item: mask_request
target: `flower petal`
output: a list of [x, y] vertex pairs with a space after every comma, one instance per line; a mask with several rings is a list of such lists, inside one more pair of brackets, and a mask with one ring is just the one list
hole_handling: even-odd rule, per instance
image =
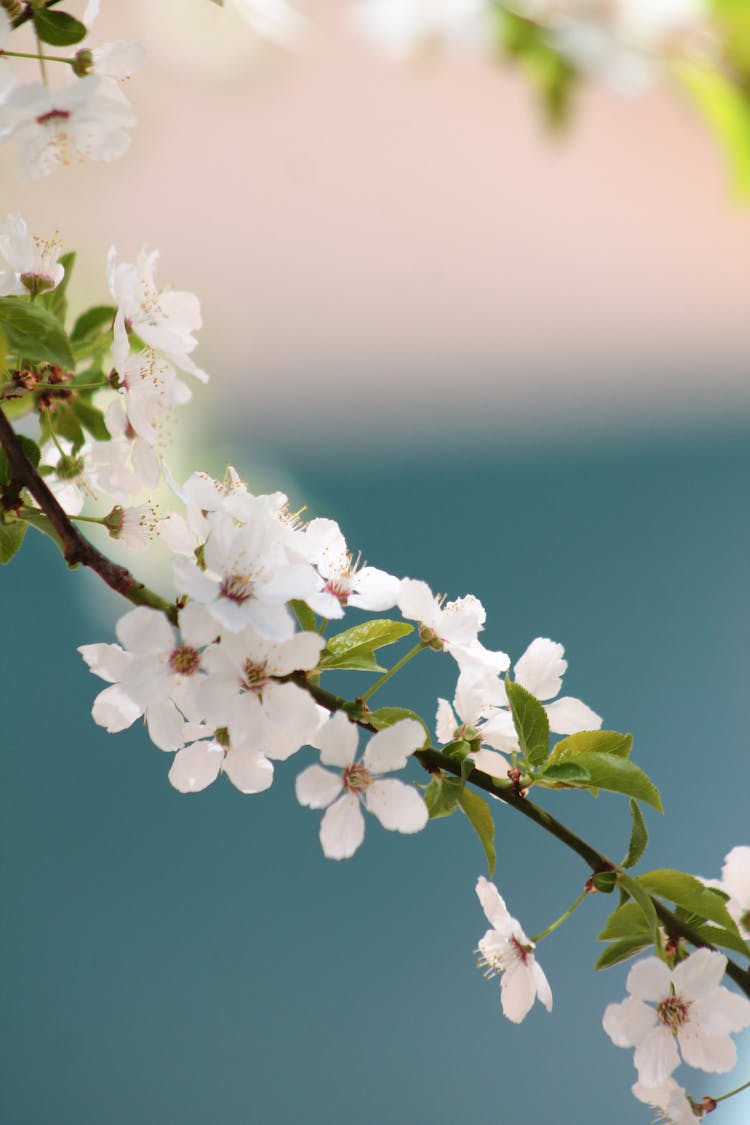
[[690, 1066], [712, 1073], [726, 1073], [732, 1070], [736, 1064], [737, 1056], [735, 1045], [728, 1035], [705, 1035], [694, 1023], [690, 1022], [678, 1031], [678, 1039], [684, 1060]]
[[580, 700], [572, 697], [563, 697], [545, 706], [550, 726], [552, 732], [563, 735], [568, 735], [580, 732], [600, 729], [602, 724], [602, 718]]
[[660, 1025], [649, 1032], [636, 1046], [634, 1054], [634, 1063], [638, 1071], [639, 1081], [646, 1086], [654, 1086], [662, 1084], [669, 1078], [680, 1062], [678, 1049], [674, 1037], [667, 1027]]
[[295, 791], [298, 801], [304, 806], [315, 809], [326, 808], [340, 795], [343, 786], [341, 778], [318, 765], [314, 764], [304, 770], [298, 775], [295, 785]]
[[346, 768], [353, 763], [356, 753], [358, 741], [358, 731], [356, 726], [350, 722], [344, 712], [337, 712], [321, 727], [316, 736], [315, 742], [320, 750], [322, 764]]
[[418, 790], [396, 779], [377, 780], [365, 792], [365, 801], [368, 811], [374, 814], [385, 829], [410, 834], [420, 831], [425, 827], [429, 818], [427, 807]]
[[425, 731], [421, 724], [413, 719], [406, 718], [385, 729], [379, 731], [370, 739], [363, 756], [363, 763], [368, 770], [374, 773], [385, 773], [404, 768], [411, 754], [425, 744]]
[[536, 984], [534, 975], [529, 966], [521, 963], [517, 963], [510, 966], [503, 974], [501, 980], [501, 1000], [504, 1016], [515, 1023], [521, 1022], [528, 1013], [532, 1006], [536, 997]]
[[630, 970], [626, 981], [627, 991], [640, 1000], [658, 1002], [668, 995], [670, 990], [671, 974], [666, 964], [656, 957], [652, 956], [635, 963]]
[[696, 950], [676, 967], [672, 974], [672, 978], [677, 994], [693, 1000], [705, 997], [717, 987], [723, 978], [727, 963], [726, 957], [718, 951], [703, 948]]
[[567, 667], [567, 662], [563, 659], [564, 647], [546, 638], [535, 638], [515, 665], [515, 679], [538, 699], [543, 700], [551, 699], [559, 693], [562, 683], [562, 679]]
[[125, 614], [117, 623], [115, 630], [118, 639], [124, 648], [135, 653], [155, 653], [170, 649], [174, 643], [174, 636], [172, 628], [161, 612], [144, 606], [140, 606]]
[[332, 805], [327, 810], [322, 819], [319, 835], [324, 855], [328, 858], [340, 860], [351, 857], [361, 844], [364, 837], [365, 823], [358, 799], [351, 794], [344, 794]]
[[477, 879], [476, 892], [485, 914], [491, 925], [497, 929], [505, 926], [510, 916], [505, 903], [496, 886], [485, 877], [481, 876]]
[[224, 759], [223, 770], [237, 789], [244, 794], [252, 794], [261, 792], [269, 788], [273, 782], [274, 770], [272, 763], [262, 754], [244, 745], [229, 751]]
[[179, 791], [185, 793], [201, 791], [213, 782], [219, 774], [224, 758], [224, 750], [217, 742], [197, 742], [181, 750], [176, 754], [169, 772], [169, 781]]
[[630, 996], [622, 1002], [609, 1004], [605, 1010], [603, 1018], [603, 1026], [605, 1031], [616, 1045], [622, 1047], [632, 1047], [642, 1040], [657, 1023], [656, 1011], [636, 997]]

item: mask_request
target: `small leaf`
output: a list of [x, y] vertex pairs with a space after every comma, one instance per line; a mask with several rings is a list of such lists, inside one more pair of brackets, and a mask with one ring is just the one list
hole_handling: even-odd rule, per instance
[[487, 860], [489, 877], [494, 877], [496, 861], [496, 854], [494, 844], [494, 821], [487, 801], [472, 790], [464, 788], [459, 797], [459, 803], [462, 810], [469, 820], [481, 842]]
[[566, 737], [558, 742], [553, 748], [549, 756], [549, 764], [555, 764], [568, 761], [583, 753], [594, 752], [613, 754], [617, 756], [627, 758], [632, 750], [632, 735], [610, 731], [583, 731]]
[[591, 777], [589, 783], [569, 783], [581, 787], [593, 787], [623, 794], [635, 798], [653, 806], [659, 811], [663, 811], [658, 790], [643, 771], [628, 759], [609, 753], [591, 753], [578, 754], [575, 759], [576, 763], [586, 769]]
[[323, 666], [326, 670], [351, 670], [383, 673], [388, 670], [380, 665], [373, 654], [369, 652], [358, 653], [354, 653], [340, 657], [335, 663], [328, 663]]
[[530, 765], [540, 765], [547, 756], [549, 741], [549, 724], [547, 715], [541, 703], [521, 685], [506, 679], [505, 686], [522, 753]]
[[33, 22], [39, 38], [44, 42], [51, 45], [62, 47], [74, 45], [85, 38], [87, 30], [84, 24], [67, 13], [50, 11], [45, 8], [39, 8], [33, 12]]
[[641, 884], [623, 871], [618, 871], [618, 883], [622, 889], [626, 891], [631, 898], [640, 908], [645, 918], [648, 933], [651, 944], [659, 946], [658, 920], [653, 902]]
[[672, 869], [658, 869], [639, 876], [637, 881], [647, 891], [683, 907], [704, 919], [708, 919], [733, 932], [737, 932], [736, 924], [727, 909], [723, 898], [693, 876], [681, 871]]
[[67, 336], [55, 316], [41, 305], [37, 303], [32, 304], [24, 298], [8, 296], [0, 299], [0, 324], [7, 338], [9, 351], [32, 363], [51, 363], [69, 370], [75, 366]]
[[425, 733], [425, 739], [423, 747], [429, 746], [430, 734], [425, 722], [416, 712], [406, 708], [385, 706], [365, 714], [366, 721], [377, 730], [385, 729], [405, 718], [413, 719], [421, 725]]
[[111, 345], [113, 337], [112, 325], [117, 309], [113, 306], [105, 305], [92, 307], [79, 316], [75, 323], [70, 338], [74, 355], [79, 360], [99, 352], [106, 352]]
[[46, 515], [35, 508], [24, 506], [21, 518], [26, 523], [36, 528], [56, 543], [63, 555], [65, 555], [65, 546], [57, 531], [56, 531]]
[[750, 948], [739, 934], [720, 927], [708, 925], [699, 925], [694, 927], [701, 937], [715, 945], [728, 948], [746, 958], [750, 958]]
[[648, 938], [648, 926], [641, 907], [629, 899], [625, 904], [617, 907], [609, 917], [603, 929], [599, 934], [597, 940], [605, 941], [644, 936]]
[[648, 937], [640, 938], [633, 937], [621, 939], [610, 944], [602, 953], [595, 964], [595, 970], [607, 968], [626, 960], [650, 946], [652, 943]]
[[373, 620], [361, 624], [329, 638], [321, 657], [320, 665], [321, 669], [342, 668], [351, 666], [344, 662], [354, 655], [371, 654], [378, 649], [394, 643], [413, 632], [413, 626], [389, 620]]
[[103, 412], [99, 409], [83, 399], [79, 399], [71, 403], [71, 408], [83, 427], [98, 441], [111, 441], [111, 436], [106, 426]]
[[588, 770], [578, 763], [570, 761], [557, 764], [547, 765], [534, 775], [535, 784], [544, 784], [548, 782], [563, 783], [587, 782], [591, 779]]
[[631, 798], [630, 803], [630, 809], [632, 824], [630, 841], [628, 851], [622, 865], [626, 868], [632, 868], [639, 860], [645, 851], [648, 841], [648, 834], [645, 822], [637, 801]]
[[442, 774], [434, 774], [424, 793], [424, 799], [428, 809], [430, 819], [435, 819], [451, 815], [458, 807], [464, 784], [460, 778], [449, 777]]
[[9, 563], [21, 546], [27, 530], [27, 525], [22, 519], [16, 519], [9, 522], [0, 522], [0, 566]]
[[299, 625], [302, 630], [312, 632], [317, 632], [317, 624], [315, 614], [304, 601], [294, 599], [289, 603]]
[[39, 296], [38, 301], [56, 317], [60, 324], [64, 327], [68, 304], [67, 299], [67, 291], [76, 257], [75, 252], [69, 252], [59, 256], [58, 263], [63, 266], [65, 273], [61, 282], [53, 289], [43, 293]]

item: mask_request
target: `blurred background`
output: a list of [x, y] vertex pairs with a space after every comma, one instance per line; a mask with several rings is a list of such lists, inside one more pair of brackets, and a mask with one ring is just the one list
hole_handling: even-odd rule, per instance
[[[747, 311], [750, 210], [733, 205], [712, 140], [680, 99], [655, 92], [633, 101], [590, 88], [563, 137], [546, 135], [530, 90], [518, 75], [473, 53], [443, 53], [396, 66], [349, 33], [340, 3], [319, 3], [308, 43], [291, 53], [262, 43], [234, 12], [197, 0], [105, 6], [93, 40], [141, 39], [150, 59], [127, 89], [141, 119], [128, 157], [112, 165], [81, 166], [20, 188], [8, 149], [0, 169], [1, 206], [78, 251], [77, 303], [105, 300], [104, 261], [111, 242], [130, 261], [143, 243], [161, 248], [160, 280], [200, 295], [205, 323], [197, 359], [213, 376], [186, 416], [182, 464], [220, 473], [231, 460], [257, 490], [281, 487], [312, 515], [332, 515], [374, 566], [424, 579], [454, 597], [472, 591], [488, 608], [487, 645], [518, 656], [537, 634], [564, 642], [570, 666], [565, 688], [635, 739], [634, 757], [662, 788], [668, 817], [648, 816], [652, 842], [644, 866], [673, 866], [716, 877], [731, 846], [748, 842], [748, 444]], [[186, 799], [167, 784], [168, 761], [138, 728], [113, 738], [93, 725], [88, 708], [99, 687], [73, 649], [110, 638], [118, 605], [86, 574], [65, 575], [52, 545], [32, 538], [5, 579], [2, 852], [2, 1122], [12, 1125], [363, 1123], [517, 1125], [649, 1121], [649, 1110], [631, 1098], [632, 1052], [615, 1049], [600, 1029], [603, 1007], [624, 995], [625, 967], [593, 975], [597, 933], [613, 903], [596, 895], [539, 949], [556, 1001], [552, 1015], [536, 1009], [519, 1028], [503, 1020], [496, 983], [484, 982], [471, 954], [487, 925], [472, 890], [484, 856], [459, 814], [405, 840], [369, 824], [364, 848], [344, 865], [322, 859], [317, 815], [296, 805], [292, 786], [302, 758], [281, 767], [269, 793], [245, 798], [227, 784]], [[508, 809], [497, 808], [498, 886], [529, 934], [543, 929], [575, 899], [587, 872]], [[541, 803], [617, 860], [630, 830], [625, 803], [567, 793]], [[426, 653], [382, 693], [382, 703], [410, 704], [432, 722], [438, 696], [453, 692], [452, 663]], [[750, 1117], [747, 1094], [717, 1111], [717, 1125], [740, 1125]], [[679, 1070], [677, 1078], [699, 1097], [730, 1084]]]

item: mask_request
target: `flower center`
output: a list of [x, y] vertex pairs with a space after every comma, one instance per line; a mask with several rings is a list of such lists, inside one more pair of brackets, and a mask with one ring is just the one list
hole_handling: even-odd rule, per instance
[[517, 960], [521, 961], [521, 963], [526, 964], [529, 955], [532, 951], [533, 946], [527, 945], [523, 945], [515, 936], [511, 936], [510, 941], [510, 945]]
[[687, 1022], [690, 1002], [675, 995], [667, 998], [658, 1005], [657, 1014], [661, 1023], [670, 1029], [673, 1035], [676, 1035], [681, 1026]]
[[342, 771], [342, 782], [346, 790], [356, 794], [363, 791], [371, 784], [373, 780], [367, 768], [361, 763], [356, 762]]
[[169, 668], [174, 674], [189, 676], [195, 674], [200, 668], [200, 656], [197, 650], [189, 646], [185, 645], [176, 647], [171, 653], [169, 659]]
[[267, 667], [263, 664], [255, 664], [250, 659], [244, 662], [243, 670], [242, 687], [247, 691], [254, 691], [260, 696], [269, 679]]
[[223, 581], [220, 588], [221, 595], [236, 603], [241, 604], [250, 599], [253, 595], [253, 588], [251, 576], [238, 574], [230, 574]]
[[351, 583], [347, 574], [341, 574], [335, 578], [329, 579], [325, 584], [324, 589], [335, 597], [342, 606], [346, 606], [351, 592]]
[[54, 109], [37, 117], [36, 120], [38, 124], [43, 125], [59, 120], [65, 120], [69, 119], [71, 115], [69, 111], [58, 109]]

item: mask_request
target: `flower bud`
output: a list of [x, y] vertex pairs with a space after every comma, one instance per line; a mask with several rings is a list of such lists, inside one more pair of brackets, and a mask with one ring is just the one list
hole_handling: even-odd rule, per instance
[[82, 474], [84, 470], [84, 464], [83, 459], [69, 455], [63, 454], [59, 459], [55, 468], [58, 478], [62, 480], [70, 480], [74, 479]]
[[94, 62], [92, 52], [88, 49], [82, 47], [75, 55], [71, 64], [73, 72], [77, 77], [84, 77], [93, 72]]

